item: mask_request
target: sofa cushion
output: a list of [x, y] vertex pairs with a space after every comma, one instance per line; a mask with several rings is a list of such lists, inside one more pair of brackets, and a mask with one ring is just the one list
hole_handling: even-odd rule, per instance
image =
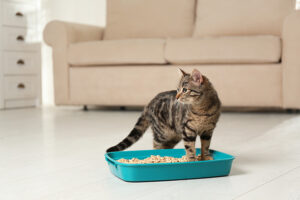
[[196, 38], [174, 39], [168, 39], [166, 43], [165, 56], [166, 60], [171, 63], [182, 64], [204, 64], [219, 63], [223, 64], [230, 63], [230, 64], [237, 63], [275, 63], [279, 62], [281, 55], [281, 49], [280, 38], [276, 36], [227, 36], [223, 37], [212, 37]]
[[195, 0], [107, 0], [107, 21], [104, 39], [114, 39], [137, 38], [155, 38], [178, 37], [186, 37], [191, 36], [194, 28], [195, 6]]
[[84, 42], [71, 44], [68, 49], [68, 62], [72, 65], [90, 65], [131, 64], [162, 64], [166, 63], [164, 56], [164, 51], [165, 39], [130, 39], [128, 40], [118, 40], [96, 41]]
[[198, 0], [197, 7], [197, 16], [194, 34], [195, 37], [204, 36], [241, 35], [264, 34], [280, 35], [284, 19], [295, 7], [295, 0]]

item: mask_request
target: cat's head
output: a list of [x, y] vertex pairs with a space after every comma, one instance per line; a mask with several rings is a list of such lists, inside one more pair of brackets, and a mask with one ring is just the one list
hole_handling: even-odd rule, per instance
[[177, 88], [177, 93], [176, 98], [179, 102], [187, 104], [191, 104], [200, 102], [203, 97], [208, 84], [209, 84], [208, 79], [203, 75], [196, 69], [193, 70], [191, 74], [185, 72], [181, 69], [179, 69], [181, 74], [181, 78], [179, 84]]

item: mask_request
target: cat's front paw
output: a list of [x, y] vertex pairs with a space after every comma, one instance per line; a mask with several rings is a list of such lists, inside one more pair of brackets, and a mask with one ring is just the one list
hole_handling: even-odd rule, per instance
[[213, 160], [213, 157], [211, 156], [201, 156], [201, 160], [205, 161], [206, 160]]

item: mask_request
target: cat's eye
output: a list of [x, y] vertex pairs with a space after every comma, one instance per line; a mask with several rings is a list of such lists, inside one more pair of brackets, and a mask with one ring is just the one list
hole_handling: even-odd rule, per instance
[[182, 90], [183, 93], [186, 93], [187, 91], [186, 87], [185, 89], [184, 87]]

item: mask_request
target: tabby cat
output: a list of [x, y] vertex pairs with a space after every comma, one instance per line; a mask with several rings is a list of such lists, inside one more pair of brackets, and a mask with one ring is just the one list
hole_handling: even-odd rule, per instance
[[160, 93], [145, 107], [135, 126], [128, 136], [117, 145], [107, 149], [107, 152], [118, 151], [124, 150], [140, 139], [150, 125], [152, 129], [154, 138], [153, 143], [153, 147], [156, 149], [167, 149], [172, 148], [182, 139], [183, 139], [187, 157], [188, 157], [189, 161], [194, 161], [196, 158], [195, 142], [198, 135], [200, 136], [201, 142], [201, 160], [211, 160], [212, 158], [209, 153], [209, 148], [213, 132], [220, 115], [221, 103], [215, 90], [208, 78], [201, 74], [198, 70], [194, 69], [191, 74], [189, 74], [180, 69], [182, 76], [178, 86], [177, 91], [174, 90]]

